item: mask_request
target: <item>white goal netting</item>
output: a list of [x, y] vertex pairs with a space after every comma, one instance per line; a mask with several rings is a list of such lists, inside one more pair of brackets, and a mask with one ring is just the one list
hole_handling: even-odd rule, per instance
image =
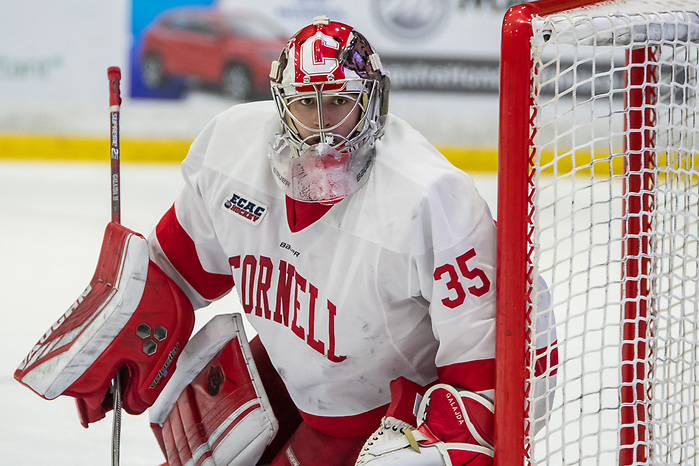
[[[548, 423], [537, 433], [527, 428], [525, 441], [531, 464], [574, 465], [652, 464], [699, 465], [699, 303], [697, 298], [699, 248], [699, 131], [697, 127], [699, 56], [699, 0], [610, 1], [609, 2], [542, 17], [533, 20], [530, 191], [530, 277], [543, 277], [548, 284], [557, 325], [559, 361], [554, 401], [547, 413]], [[528, 390], [528, 406], [549, 396]], [[534, 343], [545, 330], [530, 325], [529, 340]], [[538, 297], [532, 288], [530, 312], [536, 311]], [[534, 364], [531, 360], [528, 384], [534, 384]]]

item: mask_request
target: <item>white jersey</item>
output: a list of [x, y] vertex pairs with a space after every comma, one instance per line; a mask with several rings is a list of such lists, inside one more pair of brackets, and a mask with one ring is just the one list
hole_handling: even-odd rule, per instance
[[[302, 205], [285, 197], [276, 185], [267, 156], [267, 146], [280, 127], [273, 102], [259, 102], [235, 106], [216, 117], [195, 140], [182, 167], [186, 187], [149, 239], [152, 259], [179, 283], [197, 308], [227, 293], [234, 284], [246, 313], [306, 422], [322, 430], [326, 420], [358, 419], [390, 402], [389, 382], [401, 375], [423, 385], [438, 380], [478, 391], [493, 390], [494, 364], [496, 230], [490, 211], [468, 175], [453, 166], [408, 124], [389, 113], [384, 135], [376, 144], [376, 157], [367, 182], [358, 192], [330, 207]], [[328, 210], [318, 219], [300, 227], [295, 216], [304, 217], [304, 207]]]

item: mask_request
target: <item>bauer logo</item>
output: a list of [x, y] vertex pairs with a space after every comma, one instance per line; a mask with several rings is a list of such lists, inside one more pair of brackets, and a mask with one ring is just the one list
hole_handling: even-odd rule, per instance
[[236, 215], [243, 220], [254, 225], [258, 225], [266, 213], [267, 206], [244, 195], [237, 193], [232, 193], [229, 197], [224, 200], [222, 205], [222, 207]]

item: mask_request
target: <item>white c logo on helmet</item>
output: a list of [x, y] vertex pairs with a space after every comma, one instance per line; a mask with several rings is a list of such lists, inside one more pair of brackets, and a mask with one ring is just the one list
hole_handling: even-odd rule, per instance
[[331, 37], [318, 31], [313, 37], [305, 41], [301, 44], [300, 57], [300, 67], [303, 72], [308, 75], [325, 75], [330, 74], [336, 70], [338, 66], [338, 61], [336, 58], [326, 57], [322, 54], [317, 57], [315, 53], [316, 43], [320, 41], [319, 48], [325, 47], [335, 51], [339, 50], [339, 44]]

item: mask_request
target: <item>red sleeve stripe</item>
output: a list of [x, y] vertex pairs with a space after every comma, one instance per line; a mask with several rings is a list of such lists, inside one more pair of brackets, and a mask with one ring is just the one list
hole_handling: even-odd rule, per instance
[[178, 220], [173, 206], [164, 215], [156, 227], [156, 235], [161, 248], [170, 262], [187, 282], [205, 299], [212, 300], [219, 298], [231, 289], [234, 284], [231, 275], [210, 273], [205, 270], [199, 260], [194, 242], [182, 227]]
[[554, 341], [550, 346], [536, 349], [535, 366], [535, 377], [539, 377], [541, 376], [550, 370], [550, 375], [554, 375], [557, 373], [558, 363], [559, 363], [557, 341]]
[[495, 383], [495, 359], [486, 359], [453, 364], [437, 368], [439, 382], [477, 392], [494, 389]]
[[382, 417], [387, 413], [388, 405], [384, 405], [364, 413], [348, 416], [329, 417], [313, 415], [299, 410], [304, 421], [311, 427], [330, 436], [339, 437], [368, 436], [372, 434], [380, 424]]
[[[444, 383], [474, 391], [481, 391], [494, 389], [495, 359], [488, 359], [454, 364], [437, 368], [439, 381]], [[548, 372], [552, 375], [557, 374], [558, 358], [558, 352], [557, 343], [553, 342], [550, 346], [537, 349], [535, 359], [535, 376], [539, 377]]]

